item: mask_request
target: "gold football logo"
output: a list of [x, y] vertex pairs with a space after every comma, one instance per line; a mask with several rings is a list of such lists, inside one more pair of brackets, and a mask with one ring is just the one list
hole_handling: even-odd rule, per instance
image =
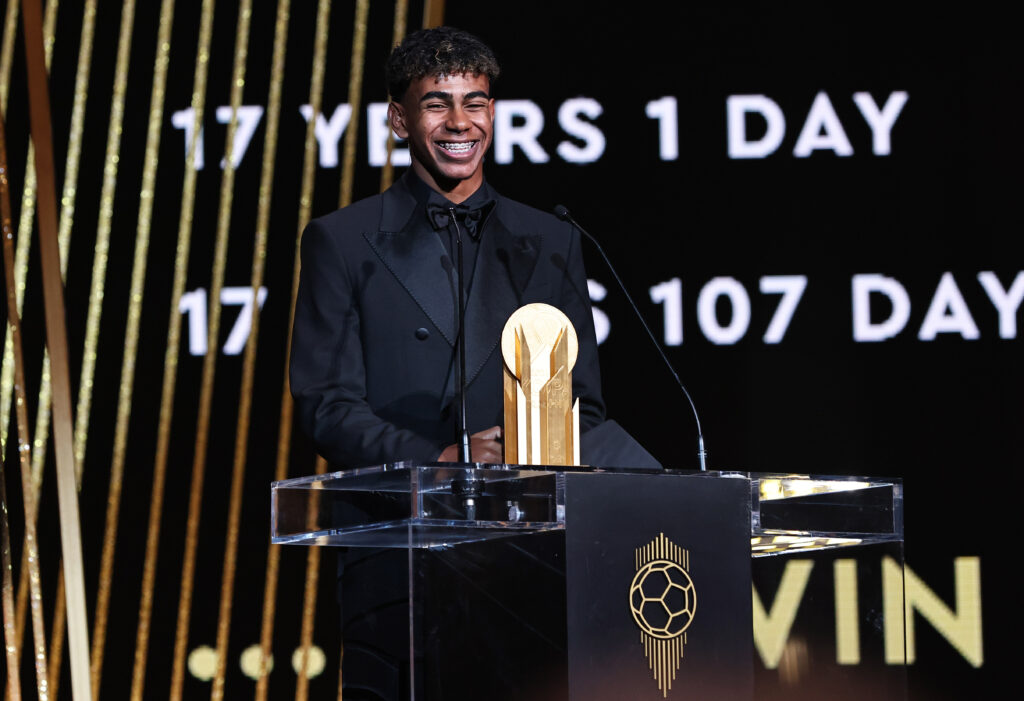
[[689, 553], [668, 540], [662, 533], [659, 537], [635, 551], [636, 573], [629, 589], [629, 604], [634, 619], [641, 632], [641, 641], [656, 683], [666, 698], [683, 656], [683, 646], [686, 641], [685, 632], [692, 622], [697, 606], [696, 590], [689, 574]]

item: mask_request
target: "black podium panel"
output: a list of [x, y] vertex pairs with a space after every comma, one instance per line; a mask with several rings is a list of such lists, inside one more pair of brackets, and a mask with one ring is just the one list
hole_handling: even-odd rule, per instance
[[564, 531], [520, 536], [496, 541], [461, 544], [450, 549], [420, 550], [413, 552], [414, 616], [415, 673], [422, 699], [463, 699], [563, 701], [568, 698]]
[[[568, 612], [570, 699], [662, 699], [666, 690], [673, 699], [750, 699], [753, 686], [749, 538], [750, 528], [749, 483], [744, 480], [713, 479], [678, 479], [671, 475], [609, 475], [567, 474], [566, 509], [567, 597], [572, 603]], [[640, 620], [653, 626], [668, 625], [644, 645], [643, 629], [633, 610], [647, 608]], [[667, 582], [664, 611], [659, 610], [662, 579]], [[689, 618], [689, 624], [680, 636], [671, 637]], [[634, 584], [647, 568], [645, 581]], [[660, 669], [661, 687], [653, 674]], [[664, 617], [675, 612], [674, 621]]]
[[676, 699], [751, 698], [753, 678], [750, 625], [749, 486], [745, 480], [677, 479], [664, 475], [570, 475], [566, 484], [566, 530], [412, 552], [412, 642], [417, 698], [442, 699], [662, 699], [667, 691]]

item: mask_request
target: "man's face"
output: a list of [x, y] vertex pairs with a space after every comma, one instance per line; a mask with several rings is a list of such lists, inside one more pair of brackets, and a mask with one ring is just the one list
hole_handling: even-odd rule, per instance
[[483, 182], [482, 166], [484, 155], [491, 143], [493, 131], [494, 101], [489, 94], [489, 79], [484, 75], [461, 74], [449, 76], [428, 76], [412, 81], [400, 103], [391, 103], [389, 110], [391, 125], [398, 136], [409, 140], [413, 169], [427, 184], [450, 196], [468, 197]]

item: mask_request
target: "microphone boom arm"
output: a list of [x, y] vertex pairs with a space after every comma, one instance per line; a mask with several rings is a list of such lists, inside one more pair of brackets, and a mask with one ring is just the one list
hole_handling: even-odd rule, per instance
[[688, 401], [695, 419], [698, 436], [698, 455], [701, 471], [706, 471], [707, 454], [697, 410], [690, 394], [680, 379], [677, 373], [650, 329], [624, 284], [620, 278], [610, 260], [597, 240], [592, 236], [572, 217], [567, 208], [562, 205], [556, 205], [553, 211], [558, 218], [569, 223], [595, 246], [625, 296], [668, 370], [684, 394]]

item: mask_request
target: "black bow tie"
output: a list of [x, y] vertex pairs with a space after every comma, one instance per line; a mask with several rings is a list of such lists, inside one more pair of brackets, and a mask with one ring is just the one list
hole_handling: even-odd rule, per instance
[[451, 221], [453, 212], [456, 220], [474, 240], [479, 237], [480, 224], [486, 211], [488, 211], [492, 202], [487, 202], [477, 208], [471, 208], [464, 204], [455, 205], [450, 208], [443, 205], [432, 203], [427, 205], [427, 216], [434, 229], [439, 230], [447, 228]]

